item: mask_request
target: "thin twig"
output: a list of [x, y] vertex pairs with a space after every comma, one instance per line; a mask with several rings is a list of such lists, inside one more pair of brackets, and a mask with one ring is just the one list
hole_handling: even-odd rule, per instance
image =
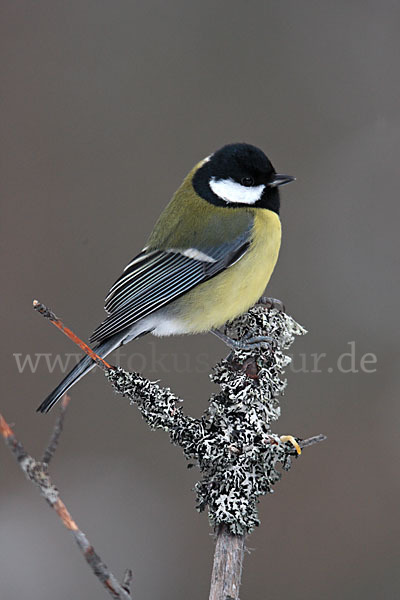
[[48, 307], [34, 299], [33, 304], [34, 309], [56, 326], [59, 329], [71, 340], [76, 344], [89, 356], [96, 362], [98, 366], [104, 370], [112, 369], [112, 366], [98, 355], [84, 342], [66, 326], [64, 324]]
[[[86, 536], [78, 527], [59, 495], [58, 490], [52, 482], [48, 474], [48, 462], [37, 461], [25, 451], [24, 447], [16, 438], [11, 428], [0, 413], [0, 432], [28, 480], [39, 487], [41, 493], [49, 504], [55, 511], [66, 528], [71, 531], [81, 551], [93, 572], [110, 594], [116, 600], [133, 600], [129, 590], [119, 582], [96, 552]], [[50, 453], [50, 459], [54, 451], [55, 446]], [[125, 576], [124, 585], [126, 580]]]
[[66, 410], [70, 401], [70, 395], [65, 394], [61, 401], [61, 405], [60, 410], [54, 425], [52, 433], [50, 437], [48, 445], [43, 454], [42, 462], [48, 466], [57, 448], [59, 441], [60, 436], [63, 430], [63, 426], [65, 417]]
[[320, 434], [315, 436], [302, 440], [299, 441], [300, 448], [304, 448], [326, 440], [327, 438], [328, 437], [322, 434]]
[[124, 574], [122, 586], [129, 595], [133, 576], [133, 573], [131, 569], [126, 569], [125, 573]]
[[[300, 446], [300, 450], [326, 440], [327, 436], [320, 434], [315, 436], [302, 440], [298, 438], [298, 445]], [[296, 449], [293, 449], [286, 453], [290, 456], [298, 456], [298, 451], [297, 453]]]

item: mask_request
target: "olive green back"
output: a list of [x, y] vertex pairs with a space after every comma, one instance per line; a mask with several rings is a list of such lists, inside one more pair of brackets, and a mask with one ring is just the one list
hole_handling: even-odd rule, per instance
[[192, 185], [192, 177], [199, 165], [197, 165], [188, 175], [160, 216], [148, 240], [147, 247], [163, 249], [172, 248], [190, 248], [205, 249], [217, 246], [234, 239], [250, 228], [253, 222], [253, 209], [246, 207], [233, 208], [227, 207], [218, 207], [211, 204], [197, 195]]

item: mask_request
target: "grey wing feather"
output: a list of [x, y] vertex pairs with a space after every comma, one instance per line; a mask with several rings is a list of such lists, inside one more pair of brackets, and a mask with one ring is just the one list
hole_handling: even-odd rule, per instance
[[176, 250], [161, 250], [143, 251], [128, 264], [120, 278], [115, 282], [106, 298], [105, 308], [110, 315], [96, 329], [90, 338], [90, 342], [100, 342], [131, 326], [139, 320], [145, 317], [171, 302], [197, 285], [213, 277], [239, 260], [246, 252], [250, 243], [250, 236], [251, 226], [247, 230], [233, 240], [213, 248], [201, 249], [202, 253], [207, 255], [212, 261], [206, 261], [187, 256]]

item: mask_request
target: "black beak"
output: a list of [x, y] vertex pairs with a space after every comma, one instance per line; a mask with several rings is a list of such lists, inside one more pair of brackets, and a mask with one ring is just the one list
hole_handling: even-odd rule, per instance
[[274, 174], [272, 181], [268, 183], [269, 188], [270, 187], [276, 187], [284, 185], [289, 183], [295, 180], [296, 178], [292, 176], [288, 175], [278, 174]]

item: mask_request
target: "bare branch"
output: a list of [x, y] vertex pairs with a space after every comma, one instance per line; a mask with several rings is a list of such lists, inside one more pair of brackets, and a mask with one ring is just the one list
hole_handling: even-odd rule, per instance
[[245, 535], [234, 535], [230, 533], [226, 525], [219, 525], [217, 532], [217, 536], [214, 557], [213, 567], [209, 600], [238, 600], [241, 580], [244, 551]]
[[70, 401], [70, 395], [65, 394], [61, 401], [61, 407], [53, 428], [53, 430], [47, 447], [43, 455], [42, 462], [48, 466], [57, 448], [59, 441], [60, 436], [63, 430], [63, 427], [66, 410]]
[[[16, 438], [11, 428], [0, 413], [0, 433], [3, 437], [5, 442], [15, 457], [20, 467], [29, 481], [39, 487], [41, 494], [55, 511], [66, 528], [71, 531], [77, 543], [93, 572], [109, 593], [116, 600], [133, 600], [128, 588], [120, 583], [95, 551], [87, 537], [78, 527], [61, 498], [58, 490], [51, 480], [47, 472], [48, 462], [37, 461], [25, 451], [24, 447]], [[49, 455], [50, 459], [53, 454], [57, 440]]]

